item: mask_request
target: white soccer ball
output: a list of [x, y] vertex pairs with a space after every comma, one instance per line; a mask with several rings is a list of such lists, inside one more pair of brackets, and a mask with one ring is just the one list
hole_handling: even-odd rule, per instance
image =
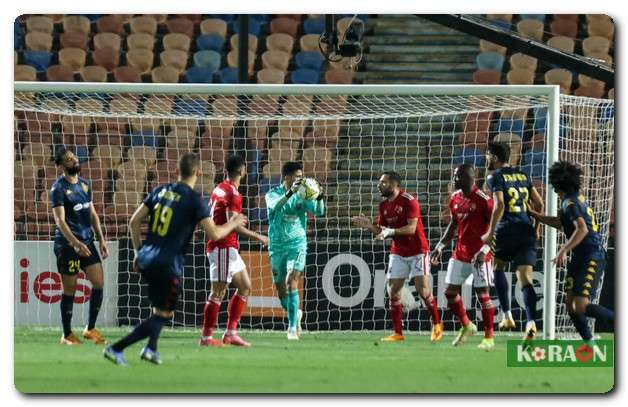
[[319, 195], [321, 191], [321, 187], [318, 181], [312, 178], [305, 178], [297, 192], [299, 196], [303, 199], [308, 200], [315, 200]]

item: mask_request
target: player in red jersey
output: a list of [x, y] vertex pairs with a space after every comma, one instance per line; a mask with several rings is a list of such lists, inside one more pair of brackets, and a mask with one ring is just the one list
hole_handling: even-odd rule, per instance
[[457, 317], [463, 326], [452, 343], [455, 346], [461, 345], [470, 336], [477, 332], [477, 327], [469, 320], [460, 294], [462, 285], [469, 276], [473, 274], [473, 285], [482, 307], [482, 317], [485, 335], [478, 348], [488, 351], [494, 349], [493, 330], [494, 308], [490, 298], [490, 288], [493, 284], [492, 256], [489, 246], [482, 242], [481, 237], [488, 229], [492, 211], [492, 199], [475, 185], [475, 168], [468, 164], [462, 164], [454, 170], [454, 186], [456, 190], [450, 197], [449, 206], [451, 213], [451, 221], [447, 227], [444, 235], [436, 246], [431, 259], [432, 265], [437, 266], [440, 262], [443, 250], [452, 239], [457, 228], [457, 241], [453, 255], [449, 262], [445, 281], [447, 285], [445, 292], [449, 308]]
[[[217, 241], [208, 240], [206, 251], [210, 265], [211, 292], [205, 305], [202, 334], [199, 346], [221, 346], [227, 344], [243, 346], [251, 345], [238, 336], [237, 329], [240, 317], [246, 305], [246, 301], [251, 289], [251, 283], [244, 263], [238, 252], [239, 248], [237, 234], [243, 235], [258, 241], [263, 245], [269, 244], [267, 236], [262, 235], [241, 226], [225, 238]], [[210, 215], [217, 226], [225, 224], [233, 215], [242, 211], [242, 197], [238, 190], [241, 180], [246, 174], [246, 166], [243, 159], [235, 155], [228, 158], [226, 165], [227, 179], [221, 183], [213, 190], [210, 201]], [[228, 307], [228, 314], [227, 329], [222, 338], [222, 342], [212, 338], [217, 323], [220, 306], [230, 282], [238, 289], [230, 300]]]
[[404, 191], [401, 187], [401, 179], [398, 173], [390, 170], [382, 174], [379, 181], [378, 188], [381, 194], [385, 199], [380, 203], [378, 220], [375, 224], [367, 217], [363, 215], [352, 217], [354, 226], [369, 229], [380, 241], [392, 236], [393, 242], [389, 261], [387, 278], [390, 289], [390, 309], [394, 330], [393, 334], [381, 339], [385, 341], [404, 341], [402, 326], [403, 305], [401, 301], [401, 291], [408, 278], [414, 279], [416, 289], [430, 313], [433, 325], [431, 339], [434, 342], [441, 340], [443, 333], [443, 325], [441, 321], [436, 299], [432, 294], [429, 282], [430, 277], [429, 246], [425, 235], [421, 217], [420, 205], [416, 198]]

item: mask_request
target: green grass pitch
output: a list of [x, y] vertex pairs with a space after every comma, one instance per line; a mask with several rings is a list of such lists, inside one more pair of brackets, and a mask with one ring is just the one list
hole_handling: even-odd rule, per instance
[[[204, 348], [197, 346], [198, 332], [167, 329], [163, 331], [159, 344], [164, 365], [156, 366], [139, 359], [140, 343], [124, 351], [129, 367], [119, 367], [102, 358], [102, 347], [89, 343], [75, 347], [64, 347], [58, 344], [59, 330], [16, 328], [14, 336], [14, 382], [18, 391], [26, 393], [476, 393], [603, 393], [612, 389], [614, 382], [614, 368], [506, 368], [506, 340], [510, 337], [498, 336], [496, 350], [489, 353], [477, 349], [481, 336], [472, 337], [464, 346], [453, 348], [450, 344], [452, 337], [447, 335], [439, 344], [431, 344], [425, 335], [408, 335], [404, 343], [383, 343], [379, 341], [382, 332], [338, 333], [305, 333], [299, 342], [288, 342], [282, 332], [243, 332], [242, 336], [254, 345], [247, 349], [234, 347]], [[109, 340], [116, 340], [129, 331], [125, 329], [103, 330]]]

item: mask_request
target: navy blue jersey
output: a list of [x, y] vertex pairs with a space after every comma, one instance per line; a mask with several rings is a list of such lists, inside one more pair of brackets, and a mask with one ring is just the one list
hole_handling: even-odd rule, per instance
[[532, 183], [528, 175], [522, 172], [517, 167], [503, 167], [493, 171], [495, 172], [487, 177], [487, 184], [492, 194], [499, 191], [503, 192], [505, 206], [503, 215], [496, 228], [496, 233], [502, 229], [506, 230], [511, 226], [515, 224], [521, 224], [532, 225], [532, 220], [527, 212], [527, 208], [532, 188]]
[[574, 253], [584, 254], [602, 251], [602, 242], [599, 233], [599, 226], [596, 221], [593, 210], [588, 204], [584, 195], [574, 194], [564, 194], [560, 207], [560, 218], [562, 226], [567, 238], [571, 237], [575, 231], [574, 222], [579, 218], [583, 218], [588, 228], [588, 233], [579, 245], [574, 249]]
[[201, 220], [210, 216], [208, 206], [202, 202], [200, 194], [192, 189], [185, 183], [176, 182], [162, 185], [154, 189], [143, 201], [144, 205], [149, 209], [150, 217], [147, 237], [139, 252], [138, 265], [143, 270], [152, 269], [171, 272], [177, 275], [182, 275], [183, 269], [185, 252], [196, 226]]
[[[50, 199], [53, 208], [63, 206], [65, 213], [65, 220], [74, 236], [84, 243], [89, 243], [93, 241], [94, 235], [91, 225], [90, 215], [91, 209], [92, 193], [91, 186], [87, 180], [78, 176], [78, 182], [74, 184], [68, 182], [64, 176], [60, 176], [53, 185], [50, 191]], [[55, 233], [55, 244], [68, 245], [69, 243], [57, 226]]]

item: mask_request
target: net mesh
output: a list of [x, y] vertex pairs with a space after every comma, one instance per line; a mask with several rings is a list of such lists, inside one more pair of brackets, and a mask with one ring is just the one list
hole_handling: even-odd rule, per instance
[[[362, 213], [374, 217], [381, 198], [375, 186], [382, 171], [394, 169], [402, 176], [404, 188], [416, 196], [421, 204], [426, 235], [432, 248], [450, 220], [447, 207], [453, 167], [463, 162], [475, 164], [480, 178], [484, 176], [486, 143], [491, 139], [510, 142], [512, 152], [511, 163], [522, 166], [545, 198], [545, 165], [548, 98], [544, 96], [463, 96], [397, 95], [391, 86], [389, 95], [306, 95], [293, 92], [284, 95], [126, 94], [73, 92], [70, 87], [64, 92], [15, 93], [15, 240], [50, 240], [55, 228], [47, 192], [60, 174], [51, 161], [54, 151], [62, 145], [73, 147], [81, 162], [81, 175], [92, 182], [93, 204], [101, 218], [107, 239], [118, 241], [117, 287], [110, 294], [115, 297], [117, 324], [135, 324], [150, 313], [145, 287], [130, 269], [131, 250], [126, 223], [144, 195], [157, 185], [176, 180], [176, 161], [181, 154], [191, 151], [199, 153], [203, 173], [196, 187], [207, 199], [215, 185], [223, 179], [224, 159], [233, 152], [246, 157], [248, 175], [240, 188], [251, 229], [265, 234], [268, 228], [264, 194], [280, 182], [281, 164], [288, 160], [303, 161], [304, 173], [321, 181], [329, 200], [326, 217], [309, 219], [307, 264], [302, 289], [305, 330], [335, 330], [387, 329], [388, 323], [385, 277], [387, 244], [373, 241], [371, 234], [350, 227], [350, 217]], [[585, 168], [585, 193], [590, 200], [607, 244], [614, 183], [614, 101], [561, 95], [560, 157], [575, 161]], [[284, 329], [286, 320], [273, 288], [267, 253], [256, 243], [240, 238], [242, 255], [251, 276], [253, 289], [241, 325], [245, 328]], [[205, 236], [198, 230], [188, 251], [180, 301], [173, 325], [188, 327], [200, 326], [208, 290], [209, 272], [204, 252]], [[445, 265], [432, 270], [434, 291], [444, 315], [447, 329], [458, 329], [457, 323], [445, 306]], [[563, 270], [557, 271], [557, 329], [560, 335], [572, 332], [564, 303]], [[414, 331], [430, 331], [429, 315], [417, 301], [406, 315], [405, 326]], [[471, 319], [480, 323], [480, 307], [467, 283], [462, 292]], [[521, 293], [510, 273], [513, 291], [513, 314], [521, 323], [525, 318]], [[542, 292], [543, 246], [541, 241], [535, 273], [537, 292]], [[58, 308], [35, 302], [31, 307], [48, 307], [53, 321]], [[48, 270], [56, 271], [54, 254], [50, 250]], [[221, 327], [226, 319], [226, 300], [220, 315]]]

